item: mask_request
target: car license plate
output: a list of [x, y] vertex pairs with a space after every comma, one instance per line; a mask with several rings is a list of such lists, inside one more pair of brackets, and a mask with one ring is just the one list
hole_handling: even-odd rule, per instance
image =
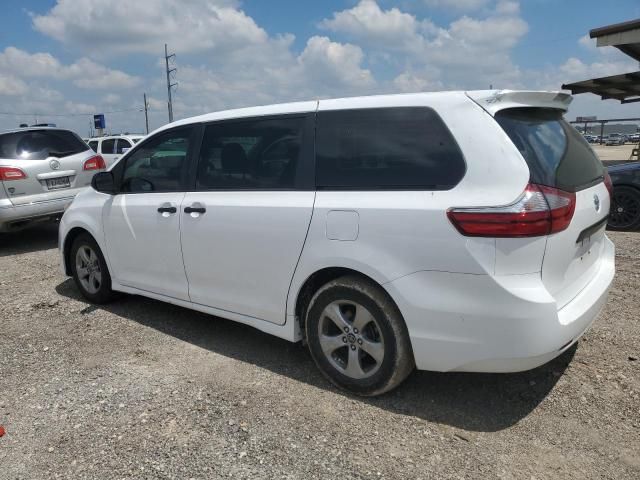
[[60, 178], [46, 179], [47, 188], [50, 190], [61, 189], [70, 187], [70, 177], [58, 177]]

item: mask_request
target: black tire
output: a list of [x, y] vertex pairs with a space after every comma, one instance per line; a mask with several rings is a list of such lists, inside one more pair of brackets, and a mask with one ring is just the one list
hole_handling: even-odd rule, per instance
[[[388, 295], [382, 288], [370, 280], [355, 276], [345, 276], [329, 282], [319, 289], [312, 298], [307, 311], [305, 325], [305, 336], [312, 357], [322, 374], [338, 387], [355, 394], [365, 396], [376, 396], [392, 390], [402, 383], [415, 367], [413, 354], [407, 329], [400, 312]], [[326, 313], [335, 311], [336, 306], [340, 314], [340, 321], [347, 320], [343, 327], [351, 330], [343, 333]], [[383, 355], [379, 362], [366, 351], [375, 345], [375, 356]], [[354, 328], [355, 324], [363, 325], [362, 314], [367, 322], [361, 332]], [[349, 367], [352, 357], [356, 376], [348, 375], [347, 372], [354, 373]], [[325, 353], [325, 349], [334, 349], [329, 353]]]
[[608, 221], [608, 228], [615, 230], [632, 230], [640, 227], [640, 190], [629, 186], [622, 185], [620, 186], [614, 186], [611, 209]]
[[[114, 293], [111, 287], [111, 280], [107, 265], [103, 255], [97, 243], [91, 235], [83, 233], [75, 238], [71, 247], [69, 260], [73, 279], [81, 293], [86, 299], [95, 304], [102, 304], [107, 303], [114, 298]], [[99, 267], [100, 279], [99, 287], [92, 291], [87, 288], [86, 281], [81, 280], [78, 270], [77, 259], [79, 250], [88, 248], [97, 256], [95, 264]], [[93, 283], [94, 287], [97, 284]]]

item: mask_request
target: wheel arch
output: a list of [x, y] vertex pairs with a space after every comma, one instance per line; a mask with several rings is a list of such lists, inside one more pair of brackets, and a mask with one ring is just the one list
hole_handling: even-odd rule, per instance
[[67, 276], [71, 276], [71, 260], [70, 258], [71, 250], [74, 240], [81, 234], [85, 233], [91, 236], [95, 241], [95, 237], [85, 228], [76, 226], [71, 229], [65, 236], [63, 246], [64, 271]]
[[391, 295], [380, 282], [368, 275], [360, 271], [347, 267], [325, 267], [318, 270], [307, 277], [298, 290], [296, 295], [294, 307], [294, 317], [298, 323], [301, 332], [304, 332], [306, 315], [307, 309], [311, 300], [316, 292], [323, 286], [331, 281], [344, 276], [352, 276], [359, 277], [376, 285], [387, 295], [390, 300], [396, 307], [400, 311], [397, 304]]

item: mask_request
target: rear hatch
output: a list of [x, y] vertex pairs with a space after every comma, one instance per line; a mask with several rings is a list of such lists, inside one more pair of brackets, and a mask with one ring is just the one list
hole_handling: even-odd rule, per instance
[[71, 197], [80, 189], [89, 185], [93, 175], [103, 164], [87, 161], [96, 154], [72, 131], [57, 129], [30, 129], [0, 135], [0, 165], [8, 174], [3, 175], [2, 187], [13, 205], [22, 205], [42, 202]]
[[494, 117], [518, 149], [529, 167], [532, 183], [551, 187], [575, 194], [575, 210], [569, 226], [564, 230], [547, 236], [541, 275], [546, 288], [556, 299], [559, 309], [570, 301], [596, 276], [603, 252], [606, 222], [610, 206], [609, 192], [604, 182], [605, 169], [585, 139], [562, 118], [563, 110], [559, 108], [519, 106], [496, 111]]

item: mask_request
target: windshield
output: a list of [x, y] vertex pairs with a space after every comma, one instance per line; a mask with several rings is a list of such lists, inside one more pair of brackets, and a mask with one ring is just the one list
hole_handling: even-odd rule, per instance
[[75, 133], [65, 130], [28, 130], [0, 135], [0, 158], [19, 160], [41, 160], [52, 156], [60, 158], [76, 154], [88, 150], [89, 146], [80, 139]]
[[530, 169], [531, 179], [534, 183], [555, 187], [568, 191], [576, 191], [590, 186], [603, 178], [604, 167], [582, 135], [562, 118], [562, 112], [558, 110], [539, 108], [512, 108], [498, 112], [495, 118], [522, 154]]

